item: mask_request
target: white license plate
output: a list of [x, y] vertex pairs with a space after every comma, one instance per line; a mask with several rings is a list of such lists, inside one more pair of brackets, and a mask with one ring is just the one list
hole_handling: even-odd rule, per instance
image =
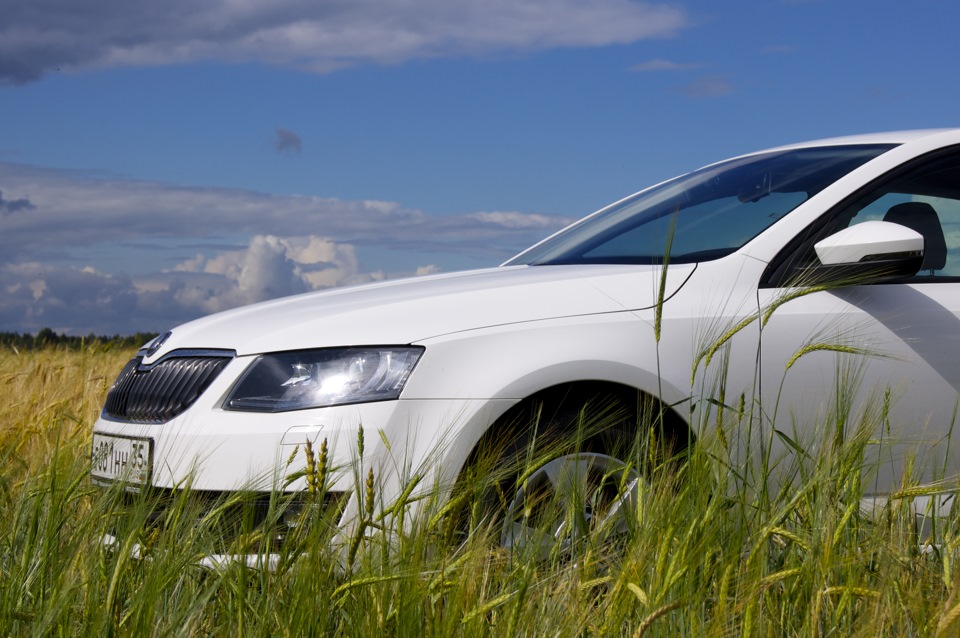
[[98, 480], [110, 482], [121, 481], [130, 485], [149, 485], [153, 462], [153, 440], [145, 437], [131, 437], [94, 433], [91, 456], [91, 476]]

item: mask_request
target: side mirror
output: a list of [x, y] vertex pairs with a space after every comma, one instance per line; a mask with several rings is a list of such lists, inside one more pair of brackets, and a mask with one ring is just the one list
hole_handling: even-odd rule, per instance
[[899, 224], [881, 221], [867, 221], [844, 229], [818, 242], [814, 247], [821, 265], [814, 268], [814, 278], [819, 282], [825, 281], [840, 283], [870, 283], [912, 276], [919, 272], [923, 261], [924, 239], [920, 233]]

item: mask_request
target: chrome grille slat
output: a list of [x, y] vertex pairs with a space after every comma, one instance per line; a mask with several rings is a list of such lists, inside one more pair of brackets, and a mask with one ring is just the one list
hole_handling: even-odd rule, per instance
[[104, 409], [105, 417], [123, 421], [142, 423], [161, 423], [174, 418], [190, 407], [214, 380], [230, 360], [232, 355], [219, 352], [208, 354], [191, 351], [179, 356], [175, 351], [151, 366], [142, 366], [142, 357], [137, 357], [130, 361], [121, 372], [108, 394]]
[[163, 375], [156, 378], [156, 385], [150, 395], [161, 402], [156, 407], [159, 416], [164, 420], [168, 420], [174, 416], [176, 399], [181, 395], [182, 389], [181, 381], [190, 381], [192, 361], [188, 360], [181, 360], [183, 365], [175, 372], [165, 369]]

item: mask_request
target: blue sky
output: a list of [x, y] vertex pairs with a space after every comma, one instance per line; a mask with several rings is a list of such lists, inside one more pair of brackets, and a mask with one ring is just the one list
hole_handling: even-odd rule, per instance
[[628, 0], [234, 0], [148, 2], [140, 0], [0, 0], [0, 243], [0, 331], [36, 331], [44, 326], [73, 334], [159, 331], [203, 314], [281, 295], [399, 276], [495, 265], [574, 219], [662, 179], [729, 156], [780, 144], [843, 134], [960, 125], [958, 5], [946, 0], [918, 0], [914, 3], [813, 0], [644, 3]]

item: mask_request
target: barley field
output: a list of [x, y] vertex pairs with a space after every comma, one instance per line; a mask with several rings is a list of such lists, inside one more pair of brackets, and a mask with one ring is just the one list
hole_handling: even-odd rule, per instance
[[[960, 530], [953, 510], [918, 526], [914, 498], [954, 488], [948, 477], [934, 486], [907, 484], [887, 506], [870, 513], [861, 512], [861, 470], [875, 423], [845, 424], [845, 437], [835, 437], [836, 424], [824, 423], [818, 449], [798, 449], [778, 464], [803, 480], [778, 487], [752, 461], [733, 463], [724, 436], [750, 417], [744, 409], [726, 411], [714, 437], [705, 438], [694, 452], [644, 482], [622, 530], [594, 530], [549, 554], [499, 548], [494, 532], [476, 520], [465, 528], [452, 510], [471, 511], [470, 493], [457, 495], [459, 508], [448, 508], [441, 499], [421, 501], [415, 517], [398, 523], [408, 503], [382, 504], [361, 480], [357, 495], [365, 504], [361, 531], [345, 540], [319, 508], [299, 510], [296, 531], [279, 547], [270, 535], [244, 523], [242, 499], [202, 510], [186, 495], [166, 497], [162, 521], [153, 516], [159, 496], [94, 487], [88, 479], [91, 428], [110, 383], [134, 351], [95, 345], [78, 350], [0, 351], [0, 634], [17, 636], [647, 636], [960, 636]], [[217, 535], [229, 527], [233, 550], [276, 555], [270, 570], [235, 562], [204, 568], [198, 560], [226, 542]], [[323, 467], [314, 462], [310, 497], [320, 504], [324, 496]], [[277, 521], [288, 514], [289, 496], [274, 494], [267, 515]]]

